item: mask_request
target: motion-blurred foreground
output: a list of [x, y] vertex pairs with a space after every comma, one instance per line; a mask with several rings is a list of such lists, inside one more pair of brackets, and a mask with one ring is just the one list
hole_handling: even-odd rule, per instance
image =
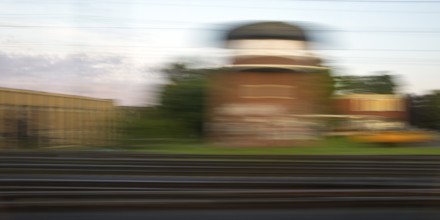
[[1, 154], [0, 203], [2, 219], [30, 219], [34, 217], [43, 219], [70, 218], [116, 219], [125, 216], [131, 219], [138, 219], [154, 216], [159, 219], [180, 219], [184, 216], [196, 219], [216, 219], [220, 216], [240, 217], [247, 219], [287, 219], [291, 218], [324, 219], [354, 218], [359, 219], [395, 218], [404, 219], [434, 219], [439, 213], [440, 197], [438, 173], [440, 169], [439, 156], [270, 156], [172, 155], [128, 153], [65, 152], [14, 153], [10, 152]]

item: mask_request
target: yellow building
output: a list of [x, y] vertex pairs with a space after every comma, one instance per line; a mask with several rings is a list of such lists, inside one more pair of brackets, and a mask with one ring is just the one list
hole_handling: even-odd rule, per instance
[[58, 94], [25, 90], [4, 88], [0, 88], [0, 147], [5, 148], [15, 148], [69, 145], [83, 145], [90, 146], [105, 145], [110, 143], [114, 137], [116, 109], [112, 100], [99, 99], [79, 96]]

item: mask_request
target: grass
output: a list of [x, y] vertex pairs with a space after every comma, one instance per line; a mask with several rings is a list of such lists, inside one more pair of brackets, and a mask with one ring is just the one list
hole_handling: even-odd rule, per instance
[[267, 155], [440, 155], [440, 146], [418, 146], [414, 145], [400, 146], [391, 146], [353, 142], [343, 138], [327, 138], [309, 146], [281, 147], [273, 147], [269, 146], [265, 147], [235, 147], [215, 146], [198, 142], [199, 143], [190, 143], [182, 144], [178, 143], [168, 144], [156, 144], [153, 146], [138, 146], [135, 148], [130, 149], [136, 151], [154, 153], [194, 154], [230, 154]]

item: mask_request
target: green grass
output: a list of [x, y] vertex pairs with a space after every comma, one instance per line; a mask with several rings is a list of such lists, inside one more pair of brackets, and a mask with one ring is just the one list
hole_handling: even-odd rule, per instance
[[269, 146], [265, 147], [233, 147], [217, 146], [201, 143], [189, 143], [183, 144], [179, 143], [167, 144], [156, 144], [153, 146], [138, 146], [131, 149], [135, 151], [155, 153], [195, 154], [230, 154], [267, 155], [436, 155], [440, 155], [440, 146], [417, 146], [413, 145], [401, 146], [389, 146], [383, 145], [352, 142], [344, 138], [330, 138], [321, 140], [314, 144], [309, 146], [279, 147], [273, 147]]

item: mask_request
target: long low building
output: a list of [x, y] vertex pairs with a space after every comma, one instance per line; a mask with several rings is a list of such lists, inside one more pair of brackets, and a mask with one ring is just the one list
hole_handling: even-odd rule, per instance
[[51, 93], [16, 89], [0, 88], [0, 147], [5, 148], [17, 148], [36, 147], [70, 145], [84, 145], [89, 146], [106, 145], [110, 143], [114, 137], [115, 133], [115, 122], [116, 110], [113, 100], [101, 99], [86, 97]]
[[371, 129], [375, 130], [378, 129], [405, 128], [409, 123], [409, 111], [408, 113], [409, 106], [407, 98], [403, 95], [389, 94], [348, 94], [344, 95], [338, 95], [334, 97], [334, 106], [336, 113], [342, 116], [346, 116], [346, 124], [342, 125], [348, 130], [352, 130], [361, 129], [359, 130]]

